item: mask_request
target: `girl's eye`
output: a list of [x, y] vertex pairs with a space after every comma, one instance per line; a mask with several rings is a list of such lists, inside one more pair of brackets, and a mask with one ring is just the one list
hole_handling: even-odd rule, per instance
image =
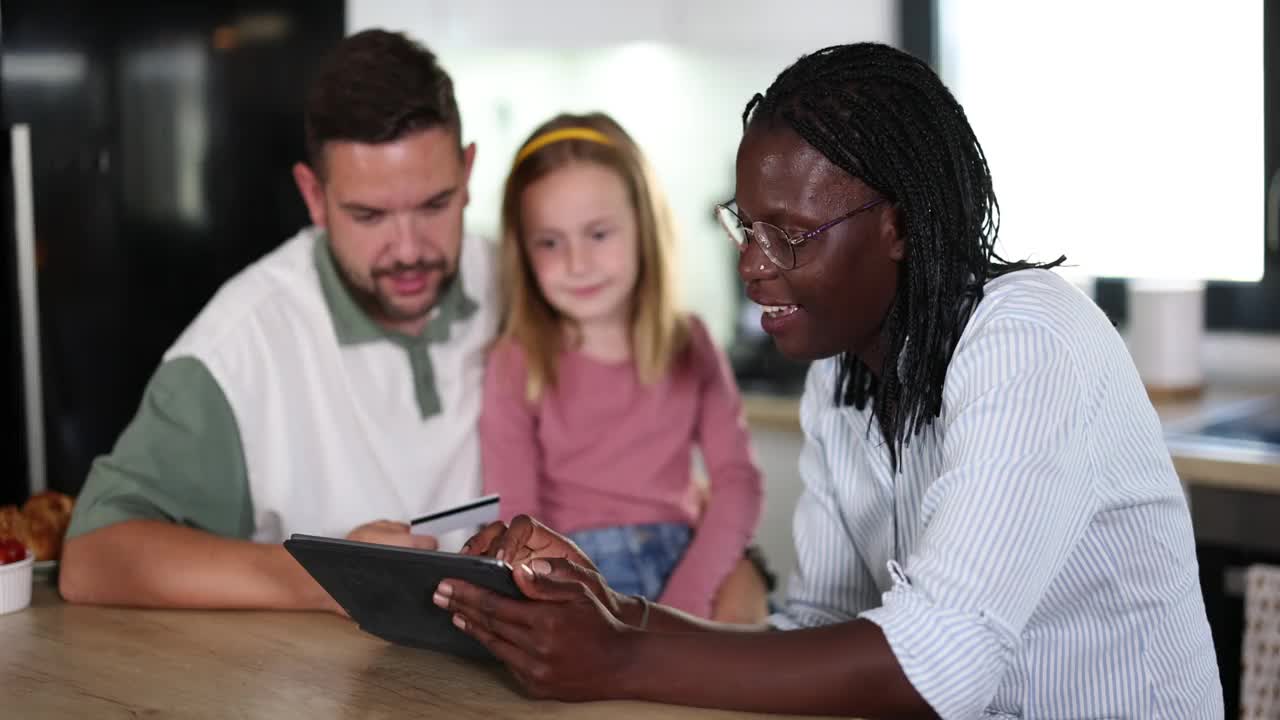
[[549, 250], [554, 249], [557, 245], [557, 240], [553, 238], [538, 238], [533, 241], [533, 248], [540, 250]]
[[601, 241], [605, 239], [609, 236], [611, 230], [605, 229], [599, 229], [592, 231], [590, 235], [592, 239], [597, 241]]

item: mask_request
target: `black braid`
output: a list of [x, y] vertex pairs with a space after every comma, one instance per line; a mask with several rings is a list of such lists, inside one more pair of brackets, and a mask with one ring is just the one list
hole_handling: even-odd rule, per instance
[[900, 264], [898, 292], [883, 323], [884, 365], [879, 378], [850, 352], [841, 356], [835, 403], [864, 409], [870, 401], [896, 470], [903, 445], [941, 413], [944, 375], [971, 311], [983, 297], [983, 285], [994, 277], [1020, 269], [1057, 267], [1066, 257], [1051, 262], [1007, 261], [994, 251], [999, 227], [999, 210], [985, 156], [960, 105], [926, 63], [884, 44], [863, 43], [826, 48], [805, 56], [782, 72], [764, 94], [754, 96], [744, 110], [742, 123], [782, 121], [833, 163], [891, 200], [901, 213], [906, 239], [906, 260]]

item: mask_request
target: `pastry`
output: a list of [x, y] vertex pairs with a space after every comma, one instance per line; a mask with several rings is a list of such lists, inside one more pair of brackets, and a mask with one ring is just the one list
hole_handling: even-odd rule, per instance
[[57, 560], [60, 556], [63, 538], [68, 527], [74, 502], [70, 496], [54, 491], [47, 491], [31, 496], [21, 510], [15, 505], [0, 506], [0, 538], [6, 537], [16, 539], [32, 551], [37, 561]]

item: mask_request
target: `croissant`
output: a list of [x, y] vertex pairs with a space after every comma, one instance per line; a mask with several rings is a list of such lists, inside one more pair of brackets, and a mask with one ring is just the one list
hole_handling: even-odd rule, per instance
[[15, 505], [0, 506], [0, 537], [13, 537], [30, 549], [38, 561], [55, 560], [60, 557], [62, 542], [69, 523], [74, 502], [70, 496], [54, 491], [48, 491], [32, 496], [20, 511]]
[[19, 508], [14, 505], [0, 506], [0, 537], [16, 537], [20, 529], [25, 532], [27, 523], [25, 517]]
[[52, 534], [49, 528], [43, 526], [38, 535], [34, 532], [29, 520], [16, 506], [11, 505], [0, 508], [0, 537], [7, 537], [16, 539], [33, 552], [37, 560], [42, 560], [54, 551], [49, 538]]
[[64, 533], [69, 525], [74, 501], [67, 495], [54, 491], [47, 491], [35, 495], [28, 499], [23, 508], [23, 513], [33, 525], [39, 523], [46, 524], [60, 535]]

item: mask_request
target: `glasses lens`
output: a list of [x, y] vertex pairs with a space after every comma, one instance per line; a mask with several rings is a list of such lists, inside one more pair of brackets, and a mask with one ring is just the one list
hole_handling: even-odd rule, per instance
[[755, 222], [753, 226], [753, 231], [760, 247], [774, 264], [783, 269], [792, 269], [795, 263], [794, 248], [785, 232], [778, 227], [762, 222]]
[[745, 249], [746, 239], [746, 231], [743, 227], [737, 215], [729, 208], [723, 205], [718, 205], [715, 212], [717, 220], [735, 244], [740, 251]]

